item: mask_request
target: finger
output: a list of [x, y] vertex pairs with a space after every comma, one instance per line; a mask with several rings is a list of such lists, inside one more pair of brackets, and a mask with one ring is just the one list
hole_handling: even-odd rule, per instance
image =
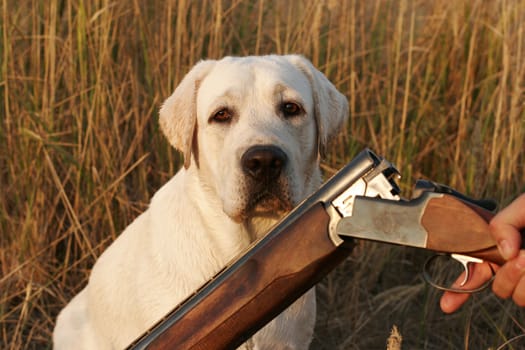
[[514, 301], [518, 306], [525, 307], [525, 277], [523, 276], [522, 276], [515, 289], [512, 297]]
[[518, 285], [525, 276], [525, 251], [520, 251], [519, 256], [509, 261], [500, 268], [496, 274], [492, 287], [494, 293], [498, 296], [505, 299], [511, 297], [515, 292], [518, 297], [525, 292], [517, 290]]
[[[482, 264], [470, 264], [469, 279], [462, 287], [461, 284], [464, 280], [465, 272], [460, 275], [452, 285], [450, 288], [468, 290], [478, 288], [488, 281], [493, 275], [492, 271], [487, 262]], [[444, 313], [450, 313], [454, 312], [462, 306], [469, 298], [470, 294], [466, 293], [457, 293], [449, 291], [446, 291], [441, 298], [440, 303], [440, 307]]]
[[507, 260], [517, 256], [521, 245], [521, 240], [520, 229], [525, 227], [525, 194], [522, 194], [508, 206], [501, 211], [491, 220], [490, 225], [491, 232], [493, 237], [496, 241], [501, 255]]
[[452, 313], [456, 311], [467, 301], [470, 296], [469, 294], [463, 294], [446, 291], [442, 296], [440, 300], [440, 307], [443, 312], [448, 314]]

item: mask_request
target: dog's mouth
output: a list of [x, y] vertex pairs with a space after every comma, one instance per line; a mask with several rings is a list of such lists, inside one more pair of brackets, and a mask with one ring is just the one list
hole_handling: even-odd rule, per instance
[[247, 206], [247, 210], [248, 216], [274, 216], [279, 217], [290, 211], [294, 207], [286, 193], [279, 193], [279, 194], [269, 191], [262, 191], [254, 195], [249, 202]]
[[251, 193], [249, 197], [244, 197], [244, 204], [240, 210], [229, 214], [234, 220], [240, 222], [252, 219], [257, 217], [261, 218], [278, 219], [280, 218], [290, 211], [294, 206], [293, 201], [292, 201], [288, 192], [275, 189], [264, 188], [259, 191]]

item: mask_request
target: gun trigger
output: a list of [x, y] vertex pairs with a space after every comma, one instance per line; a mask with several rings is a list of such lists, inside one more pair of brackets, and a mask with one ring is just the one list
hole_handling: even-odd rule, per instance
[[470, 277], [469, 266], [470, 263], [482, 263], [484, 260], [469, 256], [458, 254], [447, 254], [439, 253], [430, 257], [425, 263], [423, 267], [423, 279], [429, 284], [435, 288], [443, 291], [447, 291], [457, 293], [465, 293], [470, 294], [479, 292], [487, 288], [491, 283], [495, 276], [495, 272], [490, 263], [489, 266], [492, 272], [492, 278], [487, 281], [482, 285], [476, 288], [470, 289], [466, 289], [447, 287], [440, 284], [434, 281], [429, 271], [430, 267], [437, 258], [444, 256], [449, 257], [453, 259], [461, 264], [465, 271], [465, 276], [463, 280], [460, 284], [461, 288], [467, 283]]
[[465, 276], [463, 280], [460, 284], [460, 286], [464, 286], [468, 281], [470, 276], [469, 275], [469, 264], [472, 263], [481, 263], [484, 261], [481, 259], [469, 256], [458, 254], [451, 254], [450, 257], [462, 264], [463, 267], [465, 271]]

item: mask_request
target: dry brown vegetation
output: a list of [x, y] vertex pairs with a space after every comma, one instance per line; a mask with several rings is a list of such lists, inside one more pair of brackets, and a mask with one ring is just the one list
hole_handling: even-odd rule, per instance
[[[84, 284], [94, 260], [131, 220], [146, 207], [150, 197], [180, 166], [180, 157], [159, 134], [156, 118], [160, 102], [167, 97], [187, 70], [201, 58], [270, 53], [300, 53], [311, 59], [349, 98], [351, 115], [346, 133], [333, 147], [323, 165], [328, 176], [366, 145], [396, 163], [403, 173], [402, 188], [407, 195], [416, 177], [428, 178], [451, 185], [472, 195], [494, 197], [504, 205], [525, 188], [525, 2], [518, 0], [434, 0], [312, 1], [242, 0], [216, 1], [2, 0], [1, 5], [0, 94], [0, 348], [48, 349], [56, 313]], [[437, 308], [439, 293], [423, 284], [419, 270], [427, 254], [415, 250], [361, 242], [347, 262], [324, 280], [319, 289], [319, 319], [313, 349], [384, 349], [391, 328], [396, 324], [403, 337], [403, 349], [489, 349], [525, 332], [525, 312], [508, 301], [500, 301], [487, 292], [475, 296], [458, 314], [445, 316]]]

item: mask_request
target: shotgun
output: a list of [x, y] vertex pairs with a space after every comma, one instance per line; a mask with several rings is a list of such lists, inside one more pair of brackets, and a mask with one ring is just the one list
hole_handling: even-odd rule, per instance
[[396, 181], [400, 174], [393, 165], [366, 148], [330, 179], [317, 191], [296, 207], [265, 236], [252, 244], [248, 249], [140, 337], [129, 345], [128, 349], [231, 349], [240, 345], [319, 281], [345, 259], [351, 252], [354, 238], [421, 248], [450, 255], [463, 264], [468, 279], [468, 264], [486, 261], [501, 264], [505, 261], [500, 255], [488, 229], [488, 223], [496, 206], [491, 202], [475, 201], [445, 186], [428, 181], [417, 181], [412, 200], [401, 199]]

